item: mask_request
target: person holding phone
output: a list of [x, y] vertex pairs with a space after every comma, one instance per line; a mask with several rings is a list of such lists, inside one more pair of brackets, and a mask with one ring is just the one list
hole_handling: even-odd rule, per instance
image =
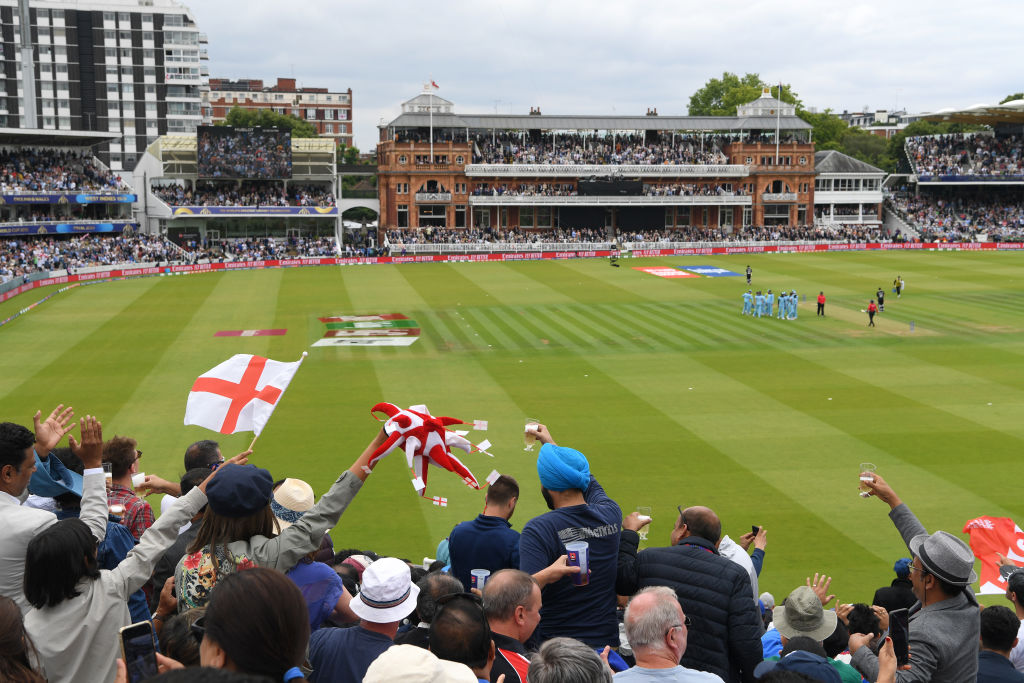
[[[909, 668], [897, 670], [894, 679], [897, 683], [959, 683], [976, 680], [978, 670], [977, 650], [980, 634], [979, 606], [969, 585], [978, 580], [974, 568], [974, 555], [967, 543], [948, 532], [940, 531], [930, 534], [884, 479], [876, 473], [865, 483], [871, 495], [890, 505], [889, 515], [911, 553], [910, 577], [914, 594], [918, 601], [909, 611], [908, 632]], [[868, 680], [877, 680], [879, 673], [879, 661], [868, 645], [872, 638], [872, 634], [852, 634], [849, 641], [852, 665]]]

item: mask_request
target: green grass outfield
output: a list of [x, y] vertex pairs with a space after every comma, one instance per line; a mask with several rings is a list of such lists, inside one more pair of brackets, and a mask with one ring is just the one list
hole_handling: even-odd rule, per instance
[[[1024, 255], [1012, 253], [855, 253], [623, 259], [618, 269], [601, 259], [542, 262], [298, 268], [145, 278], [68, 290], [1, 329], [0, 416], [29, 425], [32, 412], [64, 402], [103, 418], [105, 436], [131, 435], [145, 453], [141, 469], [170, 478], [180, 475], [183, 449], [197, 438], [219, 438], [227, 454], [245, 449], [250, 433], [225, 437], [182, 424], [186, 396], [196, 376], [236, 353], [255, 353], [288, 362], [311, 352], [257, 444], [254, 460], [278, 477], [293, 476], [309, 481], [319, 496], [379, 429], [367, 411], [375, 402], [426, 403], [434, 413], [489, 421], [490, 429], [470, 436], [492, 441], [494, 460], [475, 453], [462, 459], [481, 481], [494, 469], [516, 476], [524, 492], [513, 522], [516, 529], [544, 510], [532, 453], [524, 453], [520, 434], [525, 416], [545, 420], [557, 440], [587, 453], [594, 473], [627, 513], [640, 504], [654, 508], [650, 543], [666, 544], [678, 504], [712, 506], [734, 539], [756, 523], [768, 528], [768, 555], [760, 584], [780, 598], [815, 571], [834, 574], [833, 589], [843, 601], [869, 600], [875, 587], [889, 583], [893, 561], [906, 553], [882, 503], [857, 497], [857, 464], [873, 461], [929, 528], [959, 532], [966, 520], [983, 514], [1021, 518], [1020, 460], [1024, 422]], [[428, 492], [450, 498], [446, 509], [416, 497], [401, 454], [383, 460], [333, 533], [337, 548], [358, 547], [421, 560], [455, 524], [480, 512], [484, 494], [468, 489], [452, 474], [432, 469]], [[424, 335], [413, 347], [373, 349], [310, 348], [325, 330], [316, 316], [402, 312], [420, 322]], [[631, 269], [636, 266], [681, 266], [701, 263], [741, 272], [750, 263], [756, 288], [795, 289], [803, 296], [798, 322], [741, 317], [741, 277], [663, 279]], [[874, 330], [861, 312], [879, 285], [889, 291], [897, 273], [909, 287], [899, 302], [891, 294]], [[288, 328], [286, 337], [214, 338], [218, 329]], [[1, 320], [44, 295], [38, 289], [0, 305]], [[822, 288], [828, 296], [827, 319], [815, 318], [814, 298]]]

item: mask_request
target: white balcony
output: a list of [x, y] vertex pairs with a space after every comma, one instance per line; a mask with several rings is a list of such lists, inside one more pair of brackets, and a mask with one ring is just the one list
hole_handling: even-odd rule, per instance
[[610, 165], [576, 164], [559, 165], [555, 164], [466, 164], [465, 174], [470, 177], [588, 177], [592, 176], [605, 177], [614, 176], [635, 177], [687, 178], [724, 177], [746, 177], [749, 173], [749, 167], [745, 165], [704, 164], [676, 165]]
[[765, 202], [793, 202], [797, 200], [797, 193], [764, 193], [761, 198]]
[[692, 206], [749, 206], [753, 203], [750, 195], [734, 195], [656, 196], [588, 196], [490, 195], [472, 195], [468, 197], [468, 203], [473, 206]]
[[842, 204], [877, 204], [883, 202], [883, 196], [880, 190], [873, 191], [815, 191], [814, 200], [815, 205]]
[[452, 193], [448, 192], [439, 192], [437, 193], [415, 193], [415, 200], [419, 203], [444, 202], [451, 202], [452, 198]]

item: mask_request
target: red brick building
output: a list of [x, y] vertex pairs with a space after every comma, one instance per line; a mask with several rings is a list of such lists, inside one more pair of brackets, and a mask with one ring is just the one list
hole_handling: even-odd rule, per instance
[[212, 122], [224, 121], [230, 109], [237, 106], [246, 109], [270, 109], [280, 114], [290, 114], [315, 125], [321, 137], [333, 137], [338, 144], [352, 146], [352, 88], [344, 92], [330, 92], [325, 88], [297, 87], [295, 78], [278, 78], [275, 86], [265, 86], [263, 80], [251, 79], [234, 80], [210, 78], [209, 106], [212, 111]]
[[736, 117], [659, 116], [653, 109], [644, 116], [551, 116], [534, 109], [527, 115], [465, 115], [455, 113], [453, 104], [429, 90], [402, 104], [402, 115], [381, 127], [377, 156], [382, 229], [419, 227], [520, 229], [616, 227], [625, 230], [714, 228], [730, 234], [751, 226], [800, 226], [814, 223], [815, 158], [810, 125], [797, 117], [793, 106], [773, 98], [767, 91], [757, 100], [740, 107]]

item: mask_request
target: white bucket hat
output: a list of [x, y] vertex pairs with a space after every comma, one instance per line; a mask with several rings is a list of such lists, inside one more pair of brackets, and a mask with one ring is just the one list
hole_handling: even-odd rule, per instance
[[350, 604], [351, 610], [359, 617], [373, 623], [387, 623], [399, 621], [413, 612], [420, 589], [412, 583], [410, 568], [405, 562], [396, 558], [381, 558], [370, 565], [363, 573], [359, 592]]

